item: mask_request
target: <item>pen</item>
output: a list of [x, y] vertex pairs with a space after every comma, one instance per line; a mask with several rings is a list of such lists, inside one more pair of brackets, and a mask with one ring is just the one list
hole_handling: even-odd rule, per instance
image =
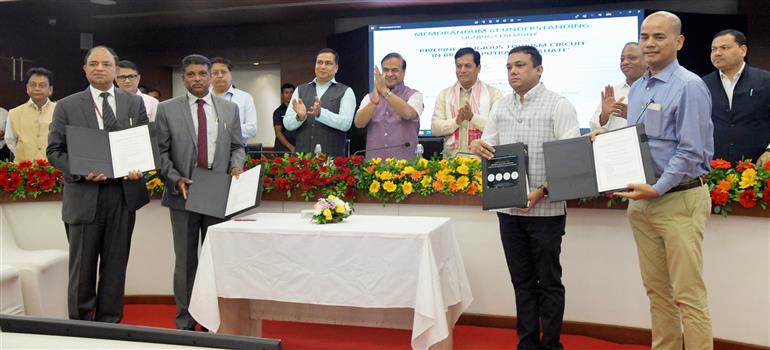
[[754, 95], [753, 94], [754, 89], [752, 89], [754, 88], [750, 89], [750, 97]]

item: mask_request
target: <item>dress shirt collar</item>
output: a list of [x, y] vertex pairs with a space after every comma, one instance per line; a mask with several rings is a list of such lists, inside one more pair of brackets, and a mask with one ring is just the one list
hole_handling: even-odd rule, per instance
[[651, 75], [651, 71], [649, 67], [643, 76], [644, 80], [653, 78], [661, 81], [665, 83], [669, 81], [673, 75], [678, 69], [680, 66], [676, 58], [671, 64], [653, 76]]
[[43, 110], [49, 107], [51, 102], [52, 101], [48, 98], [47, 97], [45, 104], [41, 107], [43, 108], [38, 108], [38, 105], [30, 98], [27, 103], [33, 108], [36, 110]]
[[324, 84], [320, 84], [317, 82], [317, 78], [314, 78], [311, 83], [319, 87], [323, 87], [330, 86], [330, 84], [335, 84], [337, 83], [335, 77], [332, 78], [332, 79]]
[[[196, 104], [199, 97], [196, 96], [192, 94], [189, 91], [187, 92], [188, 104], [192, 105]], [[212, 94], [210, 93], [209, 93], [204, 96], [205, 97], [199, 98], [204, 100], [205, 104], [210, 105], [208, 106], [213, 106], [212, 98]]]
[[101, 93], [105, 92], [109, 92], [111, 97], [115, 98], [115, 88], [116, 87], [112, 86], [108, 90], [104, 91], [98, 89], [91, 85], [89, 85], [89, 88], [94, 101], [101, 101], [99, 100]]
[[724, 81], [726, 80], [731, 82], [735, 82], [739, 79], [743, 72], [745, 67], [745, 62], [743, 62], [740, 68], [736, 73], [733, 78], [734, 79], [729, 79], [729, 77], [721, 70], [719, 70], [719, 74], [721, 79]]
[[[236, 94], [236, 90], [238, 90], [233, 86], [235, 85], [230, 84], [230, 85], [226, 91], [222, 94], [222, 97], [233, 96]], [[209, 91], [210, 91], [210, 94], [216, 94], [212, 86]]]

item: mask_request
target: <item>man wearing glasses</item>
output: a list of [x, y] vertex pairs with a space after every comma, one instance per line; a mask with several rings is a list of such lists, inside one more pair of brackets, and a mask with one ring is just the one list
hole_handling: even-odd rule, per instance
[[143, 100], [147, 113], [150, 122], [154, 122], [159, 101], [159, 100], [154, 97], [148, 95], [141, 92], [138, 87], [140, 83], [141, 76], [138, 69], [137, 65], [131, 61], [125, 60], [118, 61], [118, 74], [116, 78], [116, 82], [119, 88], [127, 92], [139, 95]]
[[7, 124], [5, 128], [5, 140], [10, 151], [14, 153], [16, 162], [39, 159], [46, 159], [46, 149], [48, 142], [48, 132], [56, 103], [49, 99], [53, 91], [53, 73], [46, 68], [30, 68], [26, 74], [26, 90], [30, 99], [25, 103], [9, 111]]

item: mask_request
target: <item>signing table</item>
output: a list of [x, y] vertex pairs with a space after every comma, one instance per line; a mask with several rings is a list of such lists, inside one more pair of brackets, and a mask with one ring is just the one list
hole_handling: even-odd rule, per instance
[[189, 309], [194, 318], [204, 326], [216, 332], [260, 335], [262, 318], [314, 322], [354, 324], [412, 329], [412, 349], [450, 348], [452, 329], [459, 316], [473, 300], [467, 275], [449, 218], [353, 215], [341, 223], [322, 225], [315, 224], [297, 214], [260, 213], [246, 217], [255, 221], [230, 221], [210, 227], [200, 255], [196, 279]]

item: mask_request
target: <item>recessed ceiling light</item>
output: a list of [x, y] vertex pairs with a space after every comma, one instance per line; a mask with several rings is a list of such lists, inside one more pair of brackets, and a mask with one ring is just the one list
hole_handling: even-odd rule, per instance
[[260, 65], [260, 62], [253, 62], [252, 64], [256, 66]]
[[118, 1], [114, 0], [90, 0], [91, 3], [99, 5], [116, 5]]

